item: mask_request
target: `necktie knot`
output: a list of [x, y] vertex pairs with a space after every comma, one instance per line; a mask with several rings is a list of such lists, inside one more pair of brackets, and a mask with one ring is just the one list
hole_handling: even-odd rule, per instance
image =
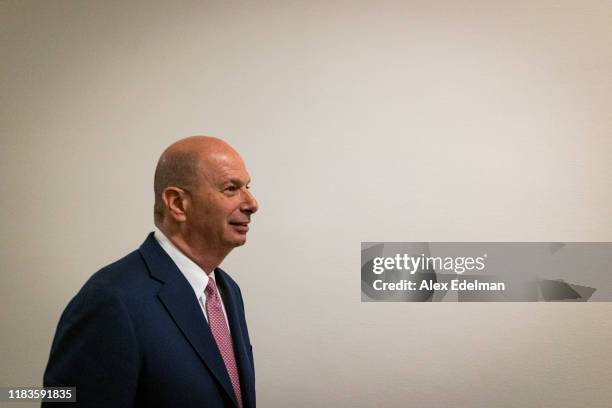
[[209, 278], [207, 285], [205, 289], [205, 293], [207, 297], [207, 303], [211, 303], [212, 305], [216, 307], [220, 307], [220, 302], [215, 283], [213, 279]]
[[209, 277], [207, 285], [205, 289], [205, 291], [207, 295], [214, 294], [216, 291], [215, 284], [213, 279]]

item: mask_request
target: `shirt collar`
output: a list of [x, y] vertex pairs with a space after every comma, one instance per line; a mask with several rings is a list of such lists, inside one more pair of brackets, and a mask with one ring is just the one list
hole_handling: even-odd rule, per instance
[[198, 298], [202, 297], [205, 289], [208, 283], [209, 278], [215, 279], [214, 270], [209, 274], [207, 273], [177, 248], [159, 229], [155, 228], [154, 236], [157, 241], [170, 257], [187, 280]]

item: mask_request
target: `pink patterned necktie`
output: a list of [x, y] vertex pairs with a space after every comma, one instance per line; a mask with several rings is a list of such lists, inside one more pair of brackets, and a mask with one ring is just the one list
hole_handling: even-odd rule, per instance
[[234, 353], [232, 341], [224, 315], [220, 299], [213, 279], [209, 278], [208, 283], [205, 289], [206, 297], [206, 309], [210, 328], [224, 362], [237, 398], [238, 403], [238, 407], [242, 408], [242, 401], [240, 384], [238, 371]]

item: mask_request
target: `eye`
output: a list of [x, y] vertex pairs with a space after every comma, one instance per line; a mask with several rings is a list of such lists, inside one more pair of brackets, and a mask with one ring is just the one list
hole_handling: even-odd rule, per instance
[[226, 191], [234, 192], [238, 190], [238, 187], [234, 185], [233, 185], [226, 187]]

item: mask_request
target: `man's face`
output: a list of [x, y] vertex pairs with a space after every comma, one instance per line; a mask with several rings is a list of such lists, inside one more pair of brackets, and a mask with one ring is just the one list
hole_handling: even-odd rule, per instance
[[254, 197], [249, 191], [250, 178], [243, 162], [236, 152], [230, 151], [210, 154], [203, 158], [200, 164], [199, 186], [191, 192], [191, 205], [186, 215], [190, 234], [197, 240], [204, 243], [211, 248], [222, 248], [229, 249], [245, 244], [251, 215], [258, 210], [258, 204]]

